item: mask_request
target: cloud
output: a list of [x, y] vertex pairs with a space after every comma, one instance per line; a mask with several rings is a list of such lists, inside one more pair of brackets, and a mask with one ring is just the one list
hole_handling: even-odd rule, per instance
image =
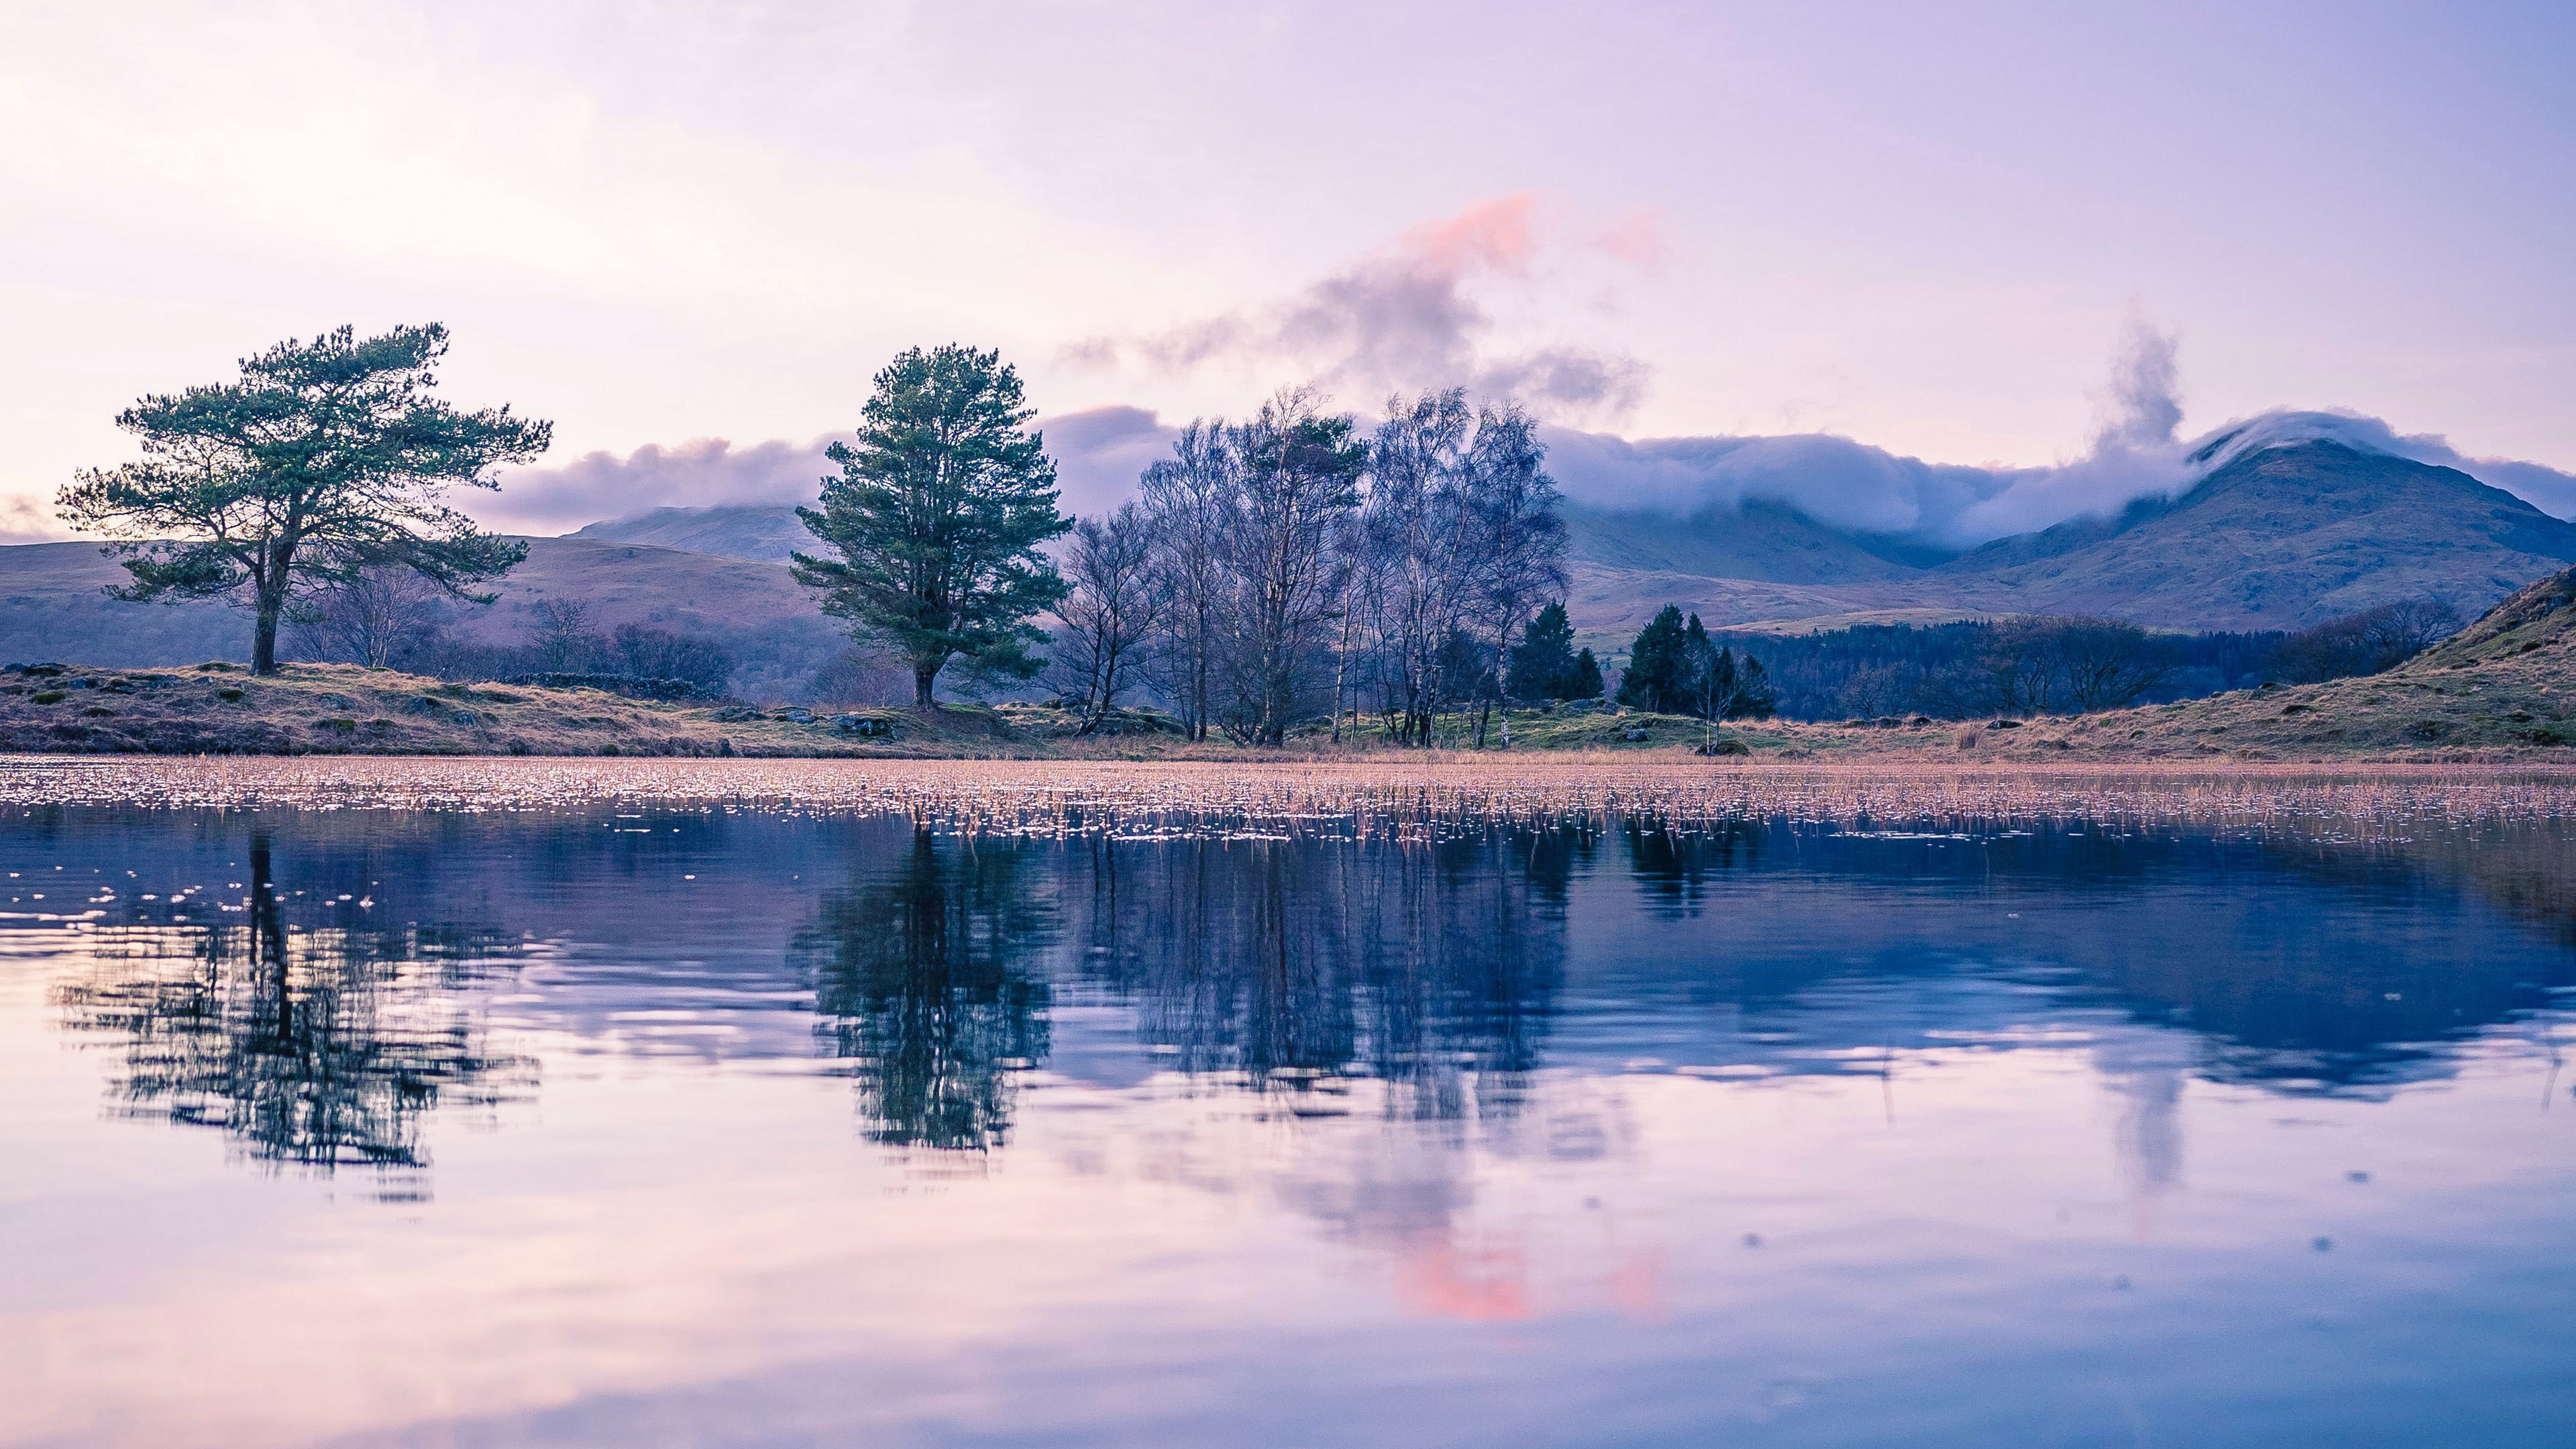
[[2016, 474], [1989, 469], [1929, 463], [1830, 434], [1684, 437], [1632, 441], [1605, 434], [1550, 427], [1541, 433], [1549, 449], [1547, 465], [1573, 503], [1606, 510], [1690, 514], [1733, 508], [1752, 500], [1788, 502], [1828, 525], [1854, 531], [1903, 536], [1929, 535], [1973, 505], [2006, 487]]
[[2178, 434], [2182, 418], [2176, 339], [2133, 310], [2115, 346], [2107, 384], [2094, 398], [2098, 423], [2090, 450], [2080, 458], [2048, 468], [2020, 471], [2004, 479], [2003, 485], [1931, 530], [1941, 543], [1963, 546], [2046, 527], [2074, 517], [2110, 515], [2138, 498], [2169, 496], [2185, 490], [2208, 470], [2192, 463]]
[[[1677, 437], [1637, 440], [1564, 426], [1542, 427], [1549, 468], [1574, 504], [1609, 510], [1693, 515], [1757, 500], [1790, 504], [1832, 527], [1958, 549], [2080, 517], [2113, 514], [2136, 498], [2177, 494], [2217, 467], [2264, 448], [2317, 439], [2460, 470], [2562, 517], [2576, 514], [2576, 475], [2532, 463], [2466, 456], [2437, 434], [2402, 434], [2380, 419], [2349, 412], [2273, 410], [2185, 440], [2175, 339], [2134, 316], [2115, 347], [2090, 446], [2082, 456], [2048, 467], [2012, 468], [1932, 463], [1831, 434]], [[561, 529], [665, 506], [809, 501], [830, 466], [820, 437], [808, 443], [773, 441], [739, 447], [719, 438], [586, 456], [563, 468], [522, 471], [477, 515], [502, 526]], [[1095, 515], [1134, 495], [1138, 473], [1168, 452], [1177, 430], [1143, 407], [1107, 406], [1040, 419], [1067, 512]], [[1417, 234], [1412, 241], [1423, 256], [1516, 266], [1530, 254], [1524, 237], [1508, 225], [1479, 223]], [[1511, 361], [1515, 376], [1578, 392], [1588, 354], [1541, 352]], [[15, 513], [0, 513], [0, 529], [42, 530], [44, 517], [22, 504]]]
[[1085, 516], [1106, 512], [1135, 493], [1139, 475], [1151, 463], [1168, 455], [1179, 429], [1164, 425], [1153, 411], [1129, 406], [1107, 406], [1039, 420], [1048, 451], [1057, 463], [1061, 510]]
[[[818, 496], [821, 481], [839, 470], [824, 454], [835, 434], [802, 442], [771, 440], [741, 446], [723, 438], [701, 438], [674, 445], [646, 445], [624, 455], [596, 450], [560, 467], [522, 469], [504, 478], [499, 493], [462, 499], [481, 523], [504, 531], [539, 534], [567, 532], [593, 522], [632, 517], [661, 507], [809, 503]], [[1138, 472], [1167, 452], [1176, 433], [1147, 409], [1111, 406], [1036, 420], [1058, 465], [1062, 507], [1077, 514], [1101, 511], [1132, 492]], [[12, 526], [10, 516], [0, 513], [0, 530]]]
[[33, 501], [22, 499], [0, 500], [0, 545], [6, 545], [58, 541], [64, 536], [65, 531], [48, 509], [42, 508]]
[[1832, 526], [1959, 549], [2079, 517], [2111, 515], [2139, 498], [2174, 496], [2231, 461], [2263, 449], [2317, 439], [2459, 470], [2561, 517], [2576, 514], [2576, 476], [2535, 463], [2465, 456], [2438, 434], [2401, 434], [2381, 419], [2343, 411], [2272, 410], [2184, 440], [2175, 338], [2133, 315], [2115, 349], [2090, 448], [2082, 456], [2050, 467], [2004, 468], [1933, 464], [1833, 435], [1680, 437], [1637, 441], [1567, 429], [1547, 429], [1551, 468], [1572, 500], [1592, 507], [1685, 514], [1732, 508], [1752, 499], [1787, 503]]
[[820, 479], [835, 468], [823, 455], [831, 435], [800, 443], [776, 439], [740, 447], [723, 438], [700, 438], [669, 446], [647, 445], [623, 456], [597, 450], [560, 467], [522, 469], [503, 478], [498, 496], [461, 499], [482, 523], [508, 531], [528, 533], [562, 532], [601, 520], [631, 517], [660, 507], [809, 501], [817, 495]]
[[[1485, 297], [1498, 288], [1530, 289], [1547, 249], [1539, 231], [1536, 197], [1521, 192], [1407, 231], [1392, 248], [1324, 278], [1282, 303], [1187, 322], [1160, 332], [1126, 338], [1094, 337], [1072, 343], [1059, 354], [1065, 362], [1102, 369], [1131, 363], [1168, 373], [1216, 365], [1299, 371], [1331, 391], [1373, 400], [1398, 391], [1459, 384], [1481, 393], [1516, 395], [1544, 416], [1614, 418], [1635, 407], [1648, 377], [1645, 365], [1629, 355], [1555, 344], [1517, 352], [1494, 344], [1496, 322]], [[1660, 252], [1651, 216], [1631, 219], [1599, 243], [1600, 250], [1645, 266]]]

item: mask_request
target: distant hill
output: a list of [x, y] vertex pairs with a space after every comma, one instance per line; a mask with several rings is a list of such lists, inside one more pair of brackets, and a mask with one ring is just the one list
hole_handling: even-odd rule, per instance
[[2242, 629], [2301, 627], [2396, 599], [2440, 595], [2474, 612], [2528, 581], [2576, 562], [2576, 526], [2455, 470], [2318, 441], [2260, 451], [2227, 464], [2172, 501], [2140, 502], [2113, 520], [2081, 520], [1983, 546], [1932, 571], [1958, 581], [1964, 597], [2019, 612], [2111, 614], [2147, 623]]
[[666, 507], [622, 519], [592, 523], [565, 537], [584, 541], [651, 545], [735, 559], [782, 562], [794, 551], [812, 552], [820, 542], [805, 528], [793, 505], [738, 504], [696, 508]]
[[[453, 625], [460, 633], [498, 643], [523, 640], [535, 602], [550, 597], [572, 597], [591, 604], [597, 626], [606, 631], [630, 622], [716, 637], [756, 664], [736, 685], [752, 693], [809, 672], [843, 647], [839, 628], [817, 612], [783, 565], [654, 546], [571, 537], [526, 539], [530, 557], [497, 587], [499, 598], [488, 608], [459, 609]], [[104, 597], [104, 586], [124, 581], [124, 571], [90, 542], [0, 546], [0, 661], [71, 660], [113, 667], [148, 667], [247, 657], [251, 625], [244, 611], [219, 603], [129, 604]]]
[[[1893, 610], [2010, 614], [2096, 614], [2190, 630], [2299, 628], [2392, 600], [2437, 595], [2475, 613], [2527, 581], [2576, 562], [2576, 526], [2456, 470], [2318, 440], [2253, 452], [2226, 464], [2176, 498], [2140, 500], [2112, 518], [2080, 518], [1915, 567], [1893, 547], [1854, 538], [1839, 552], [1823, 536], [1834, 531], [1791, 512], [1750, 508], [1724, 518], [1663, 523], [1670, 536], [1659, 556], [1576, 522], [1572, 612], [1588, 640], [1622, 640], [1666, 601], [1730, 626]], [[1741, 527], [1732, 570], [1686, 564], [1694, 539]]]
[[[2440, 595], [2473, 614], [2525, 582], [2576, 563], [2576, 526], [2455, 470], [2315, 440], [2255, 452], [2226, 463], [2179, 497], [2140, 501], [2113, 518], [2079, 519], [1954, 555], [1836, 529], [1784, 504], [1760, 503], [1687, 515], [1569, 508], [1570, 609], [1584, 643], [1618, 649], [1667, 602], [1729, 627], [1833, 617], [1948, 618], [1986, 614], [2102, 614], [2180, 630], [2297, 628], [2393, 599]], [[788, 552], [811, 542], [792, 506], [744, 504], [661, 509], [530, 542], [531, 558], [504, 583], [498, 604], [459, 618], [460, 629], [495, 641], [522, 638], [533, 602], [557, 594], [590, 600], [604, 628], [631, 621], [719, 636], [756, 663], [737, 683], [746, 690], [787, 687], [840, 649], [840, 636], [782, 566]], [[234, 609], [116, 604], [99, 591], [122, 574], [86, 542], [0, 547], [0, 661], [68, 657], [110, 666], [162, 665], [245, 654], [248, 624]]]

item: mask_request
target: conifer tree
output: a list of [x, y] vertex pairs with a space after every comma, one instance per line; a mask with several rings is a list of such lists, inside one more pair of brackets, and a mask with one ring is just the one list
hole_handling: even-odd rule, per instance
[[1026, 679], [1045, 662], [1028, 650], [1046, 637], [1029, 620], [1062, 600], [1068, 587], [1037, 546], [1066, 532], [1072, 523], [1058, 512], [1054, 464], [1045, 453], [1016, 372], [993, 353], [949, 344], [930, 351], [909, 349], [876, 375], [854, 445], [835, 442], [826, 453], [843, 471], [825, 482], [819, 508], [798, 510], [808, 529], [840, 554], [839, 560], [792, 554], [794, 577], [823, 594], [822, 611], [851, 621], [853, 633], [888, 645], [906, 657], [915, 676], [917, 708], [935, 709], [934, 682], [948, 661], [964, 656], [990, 672]]
[[1507, 674], [1507, 690], [1512, 697], [1527, 700], [1560, 700], [1574, 697], [1576, 663], [1570, 620], [1563, 602], [1552, 602], [1543, 607], [1524, 629], [1521, 641], [1512, 647]]
[[1573, 665], [1567, 698], [1579, 700], [1597, 700], [1603, 695], [1606, 686], [1603, 673], [1594, 652], [1587, 646], [1578, 651]]
[[1628, 663], [1621, 681], [1616, 702], [1631, 708], [1661, 713], [1681, 713], [1685, 671], [1687, 630], [1679, 607], [1668, 604], [1642, 629], [1631, 645]]
[[551, 425], [500, 409], [463, 412], [429, 395], [449, 341], [444, 326], [428, 323], [360, 340], [347, 325], [307, 342], [291, 339], [241, 362], [239, 380], [143, 398], [117, 417], [118, 426], [142, 439], [142, 460], [85, 473], [58, 495], [60, 513], [76, 528], [107, 535], [133, 581], [109, 592], [135, 601], [232, 597], [254, 613], [253, 671], [275, 673], [278, 625], [306, 592], [388, 569], [413, 573], [452, 597], [488, 603], [469, 586], [500, 576], [525, 557], [526, 545], [482, 532], [443, 500], [450, 486], [493, 488], [492, 467], [531, 460], [548, 446]]

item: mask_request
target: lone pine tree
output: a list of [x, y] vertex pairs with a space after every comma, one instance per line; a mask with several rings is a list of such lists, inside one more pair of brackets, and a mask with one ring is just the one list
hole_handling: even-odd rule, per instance
[[854, 443], [834, 443], [827, 453], [841, 474], [825, 480], [819, 507], [798, 510], [809, 531], [839, 554], [838, 559], [792, 554], [794, 577], [822, 594], [822, 611], [850, 621], [855, 635], [885, 644], [905, 657], [914, 675], [916, 707], [935, 708], [935, 680], [952, 659], [966, 657], [988, 671], [1027, 679], [1045, 663], [1029, 649], [1046, 638], [1029, 620], [1061, 601], [1068, 587], [1037, 547], [1072, 527], [1056, 506], [1055, 472], [1016, 373], [993, 352], [952, 345], [905, 351], [877, 374]]
[[445, 327], [429, 323], [359, 340], [347, 326], [307, 342], [291, 339], [241, 362], [238, 380], [142, 398], [116, 418], [119, 427], [141, 439], [143, 458], [112, 469], [89, 469], [58, 494], [58, 508], [75, 529], [108, 535], [132, 581], [109, 592], [136, 601], [226, 597], [243, 602], [254, 612], [253, 672], [275, 673], [278, 623], [303, 593], [389, 567], [412, 571], [453, 596], [488, 603], [468, 586], [498, 577], [525, 557], [525, 545], [484, 533], [442, 500], [450, 485], [495, 488], [489, 469], [534, 458], [548, 446], [551, 424], [496, 409], [464, 413], [428, 395], [448, 343]]

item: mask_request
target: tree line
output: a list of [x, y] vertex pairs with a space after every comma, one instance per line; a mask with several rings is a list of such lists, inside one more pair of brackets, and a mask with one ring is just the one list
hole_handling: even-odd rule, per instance
[[2155, 632], [2124, 620], [2032, 617], [1933, 624], [1863, 625], [1805, 635], [1723, 633], [1716, 637], [1763, 651], [1779, 714], [1793, 719], [1825, 719], [1919, 714], [1936, 718], [2072, 713], [2201, 696], [2265, 683], [2304, 683], [2382, 672], [2459, 629], [2458, 609], [2439, 599], [2390, 602], [2301, 631]]
[[[1479, 737], [1510, 682], [1512, 650], [1536, 615], [1564, 591], [1564, 523], [1531, 418], [1508, 399], [1473, 406], [1457, 388], [1389, 400], [1386, 420], [1369, 430], [1307, 389], [1284, 389], [1242, 420], [1197, 419], [1140, 478], [1138, 499], [1081, 521], [1059, 513], [1054, 474], [1016, 372], [991, 352], [945, 347], [904, 353], [877, 377], [854, 442], [830, 450], [841, 471], [802, 515], [824, 549], [793, 556], [795, 574], [862, 637], [892, 650], [911, 671], [916, 707], [934, 707], [939, 676], [958, 660], [977, 678], [1027, 682], [1047, 671], [1089, 731], [1146, 691], [1166, 702], [1189, 737], [1278, 745], [1295, 726], [1328, 721], [1337, 738], [1368, 711], [1399, 741], [1426, 745], [1443, 711], [1476, 707]], [[1050, 610], [1058, 622], [1051, 636], [1036, 621]]]
[[[1388, 740], [1429, 746], [1444, 719], [1467, 715], [1480, 748], [1498, 707], [1602, 696], [1633, 708], [1701, 717], [2022, 714], [2115, 707], [2168, 692], [2208, 693], [2261, 673], [2300, 681], [2383, 669], [2457, 628], [2458, 614], [2436, 600], [2388, 605], [2298, 634], [2166, 636], [2112, 619], [2050, 619], [1860, 628], [1803, 638], [1725, 634], [1668, 605], [1638, 633], [1616, 680], [1575, 636], [1564, 606], [1566, 523], [1532, 418], [1510, 398], [1473, 402], [1456, 387], [1392, 397], [1373, 427], [1301, 387], [1280, 391], [1243, 419], [1196, 419], [1140, 478], [1137, 498], [1092, 519], [1067, 518], [1018, 373], [994, 352], [953, 345], [904, 351], [876, 375], [853, 438], [827, 450], [839, 471], [800, 515], [819, 546], [792, 556], [792, 573], [864, 646], [901, 661], [918, 708], [933, 709], [944, 672], [1023, 689], [1044, 674], [1089, 733], [1133, 698], [1158, 698], [1191, 738], [1274, 746], [1303, 726], [1342, 738], [1370, 718]], [[123, 556], [129, 600], [230, 597], [253, 613], [253, 669], [274, 672], [281, 627], [340, 657], [453, 675], [617, 674], [723, 691], [737, 661], [716, 641], [631, 624], [606, 632], [578, 601], [541, 602], [526, 642], [505, 647], [456, 640], [442, 623], [525, 556], [525, 545], [482, 532], [445, 501], [451, 487], [497, 488], [492, 470], [542, 453], [552, 426], [499, 409], [461, 411], [430, 395], [448, 335], [434, 323], [361, 339], [348, 327], [243, 359], [236, 381], [143, 398], [116, 420], [142, 442], [139, 461], [83, 474], [58, 497], [63, 515]]]

